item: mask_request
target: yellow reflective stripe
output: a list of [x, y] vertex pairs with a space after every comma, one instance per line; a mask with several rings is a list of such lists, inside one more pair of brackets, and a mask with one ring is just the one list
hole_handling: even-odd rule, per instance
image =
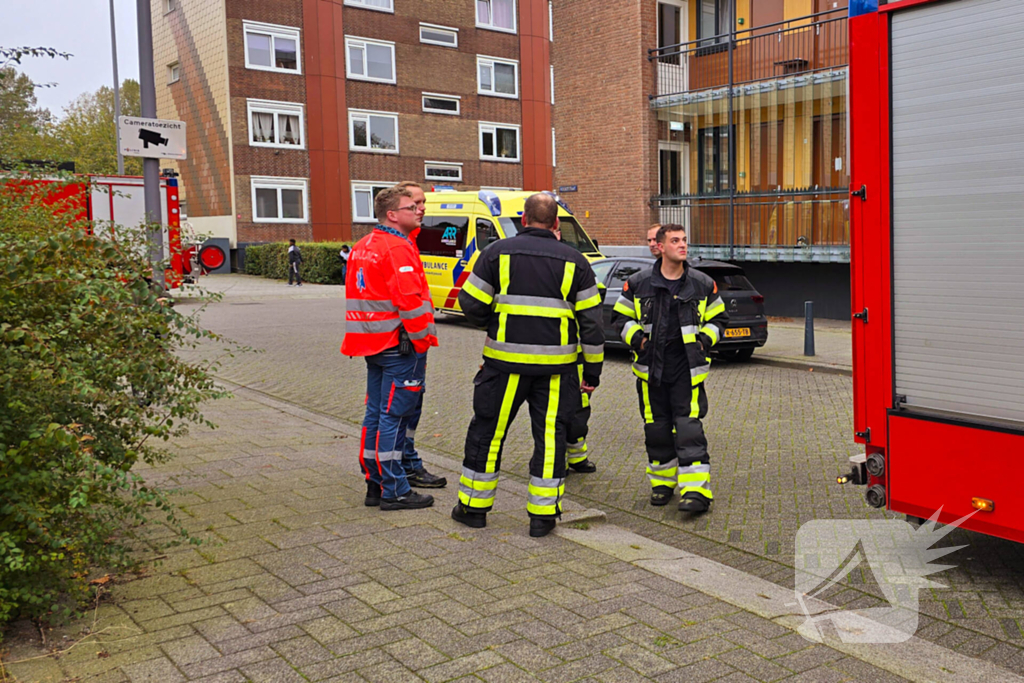
[[705, 315], [707, 307], [708, 302], [706, 297], [700, 300], [698, 304], [698, 320], [703, 321], [707, 319]]
[[507, 428], [509, 416], [514, 402], [519, 380], [519, 374], [510, 374], [500, 410], [496, 430], [489, 447], [485, 473], [493, 473], [497, 471], [497, 457]]
[[460, 490], [458, 496], [460, 501], [464, 506], [472, 508], [489, 508], [493, 506], [495, 500], [494, 496], [487, 498], [470, 497], [464, 492]]
[[462, 287], [462, 291], [466, 292], [474, 298], [487, 305], [491, 304], [494, 297], [481, 290], [469, 281], [467, 280]]
[[630, 322], [626, 328], [623, 336], [625, 343], [632, 346], [632, 339], [635, 334], [642, 333], [643, 327], [638, 323], [634, 322]]
[[527, 507], [527, 511], [536, 515], [550, 516], [558, 513], [557, 505], [553, 504], [549, 505], [540, 505], [528, 502]]
[[626, 316], [632, 319], [636, 320], [637, 316], [633, 310], [622, 303], [617, 301], [613, 309], [614, 311]]
[[495, 307], [495, 311], [502, 314], [550, 318], [559, 318], [570, 319], [574, 317], [574, 313], [572, 310], [563, 308], [558, 309], [549, 307], [512, 304], [502, 303], [498, 303]]
[[560, 355], [538, 355], [518, 353], [498, 350], [484, 346], [483, 353], [483, 357], [514, 363], [542, 365], [558, 365], [576, 363], [578, 359], [577, 353], [564, 354]]
[[653, 413], [649, 393], [649, 385], [647, 381], [642, 381], [642, 393], [644, 404], [644, 415], [645, 423], [649, 424], [653, 423]]
[[717, 344], [719, 340], [718, 333], [718, 329], [717, 325], [708, 324], [704, 326], [700, 329], [700, 332], [706, 335], [711, 339], [712, 345]]
[[696, 334], [683, 334], [682, 337], [684, 343], [696, 343]]
[[590, 363], [603, 363], [604, 357], [604, 353], [602, 352], [598, 354], [592, 354], [584, 353], [584, 361]]
[[723, 302], [716, 305], [705, 311], [704, 315], [701, 320], [707, 320], [711, 319], [724, 312], [725, 312], [725, 306], [724, 302]]
[[678, 480], [681, 486], [684, 482], [689, 483], [697, 483], [708, 482], [710, 481], [710, 477], [708, 473], [680, 473], [678, 476]]
[[575, 311], [581, 311], [600, 305], [601, 301], [601, 296], [597, 294], [582, 301], [577, 301], [575, 305]]
[[[507, 294], [510, 284], [510, 271], [511, 255], [502, 253], [499, 257], [499, 295]], [[500, 313], [497, 334], [497, 341], [505, 342], [506, 338], [507, 313]]]
[[529, 485], [529, 493], [537, 496], [552, 497], [558, 497], [564, 493], [564, 485], [559, 487], [542, 487], [534, 485]]
[[699, 399], [700, 387], [694, 387], [692, 390], [690, 412], [689, 418], [699, 418], [700, 409], [699, 404]]
[[569, 296], [575, 273], [575, 263], [571, 262], [565, 262], [564, 266], [563, 277], [561, 285], [561, 290], [562, 298], [567, 301]]
[[469, 488], [479, 491], [484, 491], [495, 490], [498, 484], [498, 480], [490, 481], [471, 480], [463, 476], [460, 479], [460, 484]]
[[703, 487], [699, 486], [685, 486], [680, 489], [680, 494], [683, 495], [689, 492], [696, 492], [700, 493], [709, 499], [713, 499], [712, 491], [708, 488]]
[[[554, 375], [550, 377], [549, 390], [549, 396], [545, 422], [544, 447], [545, 445], [543, 473], [542, 477], [547, 479], [554, 478], [555, 453], [556, 449], [556, 427], [560, 390], [560, 375]], [[541, 494], [544, 495], [558, 495], [556, 489], [554, 494]]]

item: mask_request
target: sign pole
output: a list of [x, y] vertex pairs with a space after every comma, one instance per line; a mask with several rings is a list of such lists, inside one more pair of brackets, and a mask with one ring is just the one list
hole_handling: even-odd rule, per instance
[[[146, 220], [150, 228], [150, 260], [153, 265], [153, 282], [164, 286], [164, 269], [158, 265], [163, 259], [163, 233], [159, 187], [160, 161], [155, 158], [143, 158], [144, 193]], [[157, 114], [156, 107], [155, 78], [153, 52], [151, 8], [149, 0], [137, 0], [137, 15], [140, 79], [141, 117], [155, 119]]]
[[117, 169], [118, 175], [124, 175], [124, 158], [121, 150], [120, 127], [119, 123], [121, 114], [120, 109], [120, 83], [118, 73], [118, 62], [114, 5], [114, 0], [110, 0], [109, 6], [110, 12], [112, 55], [114, 89], [114, 100], [115, 116], [114, 123], [116, 131], [117, 159]]

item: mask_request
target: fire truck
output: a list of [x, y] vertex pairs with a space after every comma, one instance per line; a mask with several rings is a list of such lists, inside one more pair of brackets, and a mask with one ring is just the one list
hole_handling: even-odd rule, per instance
[[1024, 543], [1024, 499], [1019, 478], [1024, 457], [1024, 75], [1024, 3], [1019, 0], [901, 0], [879, 5], [876, 0], [853, 0], [850, 4], [849, 109], [850, 127], [854, 430], [865, 451], [839, 481], [867, 485], [867, 503], [922, 520], [939, 511], [939, 521], [947, 524], [969, 514], [963, 528]]

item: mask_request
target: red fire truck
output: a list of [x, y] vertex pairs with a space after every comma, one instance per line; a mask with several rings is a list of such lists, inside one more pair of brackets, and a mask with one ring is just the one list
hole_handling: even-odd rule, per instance
[[855, 433], [866, 452], [840, 480], [866, 484], [868, 503], [916, 518], [928, 518], [941, 509], [938, 521], [947, 523], [977, 511], [962, 527], [1024, 543], [1024, 495], [1019, 478], [1024, 460], [1024, 76], [1024, 3], [1019, 0], [901, 0], [878, 6], [876, 0], [853, 0], [850, 5], [851, 253]]

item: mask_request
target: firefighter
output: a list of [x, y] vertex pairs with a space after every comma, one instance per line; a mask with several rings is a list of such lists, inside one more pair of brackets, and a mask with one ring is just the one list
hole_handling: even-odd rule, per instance
[[[431, 298], [415, 240], [424, 214], [425, 196], [417, 184], [405, 183], [381, 191], [375, 198], [375, 212], [380, 223], [352, 248], [346, 280], [346, 333], [340, 350], [344, 355], [365, 357], [367, 368], [366, 406], [360, 451], [360, 465], [367, 481], [366, 505], [379, 504], [382, 510], [416, 509], [432, 506], [434, 497], [413, 491], [402, 463], [406, 436], [422, 406], [427, 349], [438, 344]], [[444, 486], [443, 480], [422, 470], [422, 475], [436, 486]]]
[[680, 490], [679, 510], [696, 514], [707, 512], [713, 499], [710, 483], [710, 463], [702, 421], [709, 407], [704, 382], [710, 370], [710, 350], [721, 338], [729, 320], [713, 279], [686, 264], [687, 246], [685, 227], [677, 224], [665, 224], [658, 230], [657, 239], [661, 256], [652, 267], [635, 274], [628, 279], [614, 308], [612, 324], [633, 353], [633, 371], [636, 376], [640, 410], [644, 423], [645, 443], [649, 461], [647, 472], [652, 488], [651, 504], [659, 506], [669, 503], [677, 484]]
[[486, 527], [486, 515], [494, 504], [504, 443], [508, 429], [524, 400], [528, 403], [535, 446], [530, 465], [527, 508], [530, 518], [530, 536], [543, 537], [553, 529], [560, 510], [566, 472], [565, 452], [568, 425], [580, 400], [581, 385], [577, 363], [579, 352], [583, 355], [583, 382], [590, 387], [598, 387], [603, 359], [602, 303], [590, 264], [579, 252], [558, 240], [557, 203], [552, 195], [540, 192], [525, 200], [521, 230], [515, 236], [495, 242], [481, 253], [459, 296], [459, 304], [469, 322], [487, 330], [481, 369], [474, 379], [473, 414], [467, 433], [458, 502], [452, 512], [452, 519], [474, 528]]

